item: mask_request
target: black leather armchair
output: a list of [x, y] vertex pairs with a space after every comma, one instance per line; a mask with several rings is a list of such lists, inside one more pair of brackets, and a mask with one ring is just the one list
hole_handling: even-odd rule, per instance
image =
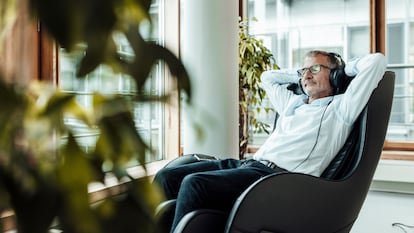
[[[353, 129], [344, 146], [328, 167], [320, 177], [297, 173], [284, 173], [274, 174], [264, 177], [253, 184], [237, 199], [230, 214], [210, 209], [200, 209], [187, 214], [180, 222], [174, 232], [179, 233], [189, 232], [196, 233], [232, 232], [230, 233], [253, 232], [269, 233], [274, 232], [319, 232], [349, 232], [358, 216], [360, 210], [365, 199], [381, 154], [386, 133], [392, 104], [395, 74], [388, 70], [375, 90], [365, 108], [354, 125]], [[174, 199], [161, 204], [157, 216], [162, 224], [168, 226], [171, 222], [175, 205]], [[167, 166], [174, 166], [182, 162], [195, 162], [200, 159], [206, 159], [210, 157], [203, 155], [186, 155], [177, 159]]]

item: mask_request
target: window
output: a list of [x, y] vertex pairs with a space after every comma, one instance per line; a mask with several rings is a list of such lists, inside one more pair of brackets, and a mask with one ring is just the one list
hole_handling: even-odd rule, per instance
[[[272, 0], [248, 0], [248, 18], [256, 17], [259, 21], [251, 23], [250, 33], [260, 37], [273, 38], [268, 40], [268, 48], [274, 53], [277, 64], [283, 68], [290, 68], [294, 69], [300, 66], [304, 54], [310, 49], [318, 48], [341, 53], [345, 60], [368, 53], [370, 48], [369, 15], [369, 1], [349, 0], [316, 0], [312, 1], [300, 0], [288, 1]], [[386, 141], [399, 141], [414, 142], [413, 111], [414, 103], [413, 99], [414, 57], [414, 13], [408, 10], [414, 8], [414, 1], [402, 1], [386, 1], [387, 16], [386, 21], [386, 54], [389, 65], [388, 69], [396, 73], [395, 97]], [[258, 141], [267, 135], [254, 135], [252, 144]], [[269, 12], [271, 8], [274, 12]]]
[[414, 8], [414, 1], [411, 0], [407, 1], [388, 1], [386, 3], [387, 43], [387, 55], [389, 68], [396, 73], [396, 87], [390, 126], [389, 131], [390, 136], [389, 141], [407, 142], [412, 143], [414, 140], [414, 121], [413, 116], [414, 98], [413, 100], [414, 92], [413, 86], [414, 76], [414, 26], [413, 13], [407, 9]]
[[[283, 68], [289, 68], [296, 69], [301, 65], [304, 54], [311, 49], [316, 48], [337, 52], [343, 55], [345, 60], [352, 56], [363, 54], [369, 52], [369, 31], [368, 27], [369, 21], [369, 1], [363, 1], [351, 0], [347, 1], [339, 0], [318, 0], [314, 1], [300, 0], [291, 1], [271, 0], [248, 0], [248, 5], [247, 14], [249, 19], [256, 17], [257, 21], [250, 21], [250, 33], [264, 39], [265, 44], [273, 53], [277, 64]], [[267, 136], [266, 134], [254, 134], [251, 143], [260, 145]], [[271, 125], [273, 124], [273, 117], [266, 116], [263, 112], [259, 119]], [[307, 13], [312, 11], [312, 15]]]
[[[124, 95], [127, 98], [139, 94], [157, 96], [162, 95], [167, 86], [166, 81], [167, 77], [164, 70], [164, 64], [160, 62], [154, 66], [151, 75], [150, 82], [146, 83], [146, 88], [145, 93], [137, 93], [134, 80], [127, 75], [115, 73], [108, 67], [102, 64], [95, 70], [82, 79], [77, 78], [75, 73], [78, 65], [79, 59], [82, 55], [70, 56], [62, 49], [60, 51], [60, 71], [58, 83], [60, 87], [63, 91], [76, 94], [76, 98], [79, 104], [86, 108], [91, 107], [92, 101], [92, 92], [98, 92], [109, 95], [114, 94]], [[165, 121], [166, 113], [164, 104], [153, 102], [146, 104], [133, 102], [131, 97], [131, 102], [136, 125], [136, 129], [147, 142], [156, 152], [147, 155], [146, 161], [151, 162], [161, 160], [165, 158], [166, 150], [165, 144], [166, 132]], [[150, 11], [153, 25], [152, 34], [144, 36], [148, 40], [165, 46], [164, 25], [165, 27], [164, 0], [153, 0]], [[76, 132], [75, 137], [85, 150], [91, 150], [100, 132], [91, 129], [72, 118], [67, 117], [64, 122]], [[121, 35], [113, 35], [118, 46], [118, 51], [126, 58], [133, 56], [127, 40]], [[141, 28], [141, 32], [147, 31]]]
[[353, 57], [361, 56], [361, 55], [369, 53], [369, 29], [368, 25], [364, 26], [349, 26], [347, 29], [348, 39], [348, 56], [352, 58]]

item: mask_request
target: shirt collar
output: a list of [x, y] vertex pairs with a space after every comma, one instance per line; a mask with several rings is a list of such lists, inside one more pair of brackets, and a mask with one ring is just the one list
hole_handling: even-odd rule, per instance
[[[326, 97], [317, 99], [313, 101], [312, 101], [311, 105], [314, 106], [324, 106], [328, 105], [332, 101], [334, 97], [332, 96], [328, 96]], [[302, 94], [302, 99], [304, 104], [306, 104], [308, 97], [309, 96], [303, 95]]]
[[[295, 110], [296, 109], [303, 105], [307, 104], [308, 96], [303, 94], [304, 95], [299, 96], [291, 106], [286, 110], [286, 114], [287, 116], [292, 115], [294, 114]], [[315, 106], [327, 106], [333, 100], [333, 96], [327, 96], [329, 97], [320, 98], [313, 101], [312, 102], [310, 105]]]

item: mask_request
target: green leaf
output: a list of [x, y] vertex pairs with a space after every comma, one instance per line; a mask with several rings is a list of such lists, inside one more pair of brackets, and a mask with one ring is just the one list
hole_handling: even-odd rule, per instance
[[102, 35], [102, 36], [99, 40], [97, 39], [96, 38], [92, 44], [90, 40], [88, 44], [88, 46], [85, 52], [85, 55], [81, 60], [79, 68], [77, 72], [77, 76], [79, 77], [83, 77], [94, 70], [102, 63], [105, 61], [105, 57], [107, 48], [107, 43], [108, 35]]
[[[99, 225], [96, 218], [90, 208], [88, 189], [88, 185], [92, 182], [96, 180], [97, 175], [94, 173], [95, 171], [85, 153], [81, 150], [71, 134], [69, 134], [68, 142], [61, 152], [63, 157], [57, 171], [59, 182], [59, 187], [62, 192], [64, 200], [64, 212], [60, 217], [60, 219], [64, 228], [72, 229], [75, 232], [81, 232], [100, 233]], [[83, 224], [75, 224], [81, 222]]]
[[188, 102], [190, 100], [192, 95], [191, 92], [190, 80], [187, 72], [184, 66], [176, 56], [172, 52], [165, 48], [159, 45], [144, 41], [144, 40], [137, 30], [138, 26], [134, 24], [130, 24], [126, 35], [135, 53], [135, 60], [129, 65], [129, 69], [130, 73], [135, 80], [139, 91], [144, 87], [145, 82], [148, 77], [151, 70], [153, 66], [156, 62], [161, 60], [165, 61], [172, 75], [176, 78], [178, 90], [180, 91], [184, 91], [188, 98]]
[[[44, 109], [40, 110], [39, 116], [44, 119], [51, 123], [51, 125], [60, 129], [67, 129], [63, 122], [64, 116], [70, 115], [82, 121], [86, 124], [90, 126], [92, 124], [87, 112], [77, 103], [74, 95], [65, 93], [59, 91], [55, 91], [49, 99]], [[33, 122], [36, 122], [36, 119], [33, 119]]]
[[61, 114], [66, 106], [72, 103], [73, 103], [74, 95], [71, 95], [60, 92], [56, 92], [55, 94], [50, 97], [44, 110], [45, 111], [42, 111], [40, 115], [43, 116], [47, 116], [57, 114]]
[[255, 53], [255, 49], [253, 45], [251, 44], [247, 44], [246, 46], [248, 51], [250, 52], [248, 53], [254, 54]]
[[250, 87], [253, 83], [254, 81], [254, 71], [253, 69], [249, 69], [246, 74], [247, 82], [247, 83]]
[[134, 160], [138, 161], [141, 165], [145, 166], [145, 156], [146, 152], [151, 150], [138, 133], [136, 129], [134, 120], [127, 103], [123, 98], [112, 99], [96, 94], [94, 100], [94, 106], [96, 110], [96, 114], [98, 125], [101, 131], [97, 142], [95, 151], [96, 155], [100, 157], [102, 161], [109, 162], [113, 166], [112, 170], [118, 178], [126, 176], [127, 174], [125, 170], [127, 164]]

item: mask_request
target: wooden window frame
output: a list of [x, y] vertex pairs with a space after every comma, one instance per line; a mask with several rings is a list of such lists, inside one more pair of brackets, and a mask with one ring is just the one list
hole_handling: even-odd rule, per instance
[[[374, 53], [374, 52], [378, 52], [386, 54], [386, 37], [385, 33], [386, 29], [385, 0], [370, 0], [370, 51]], [[401, 160], [407, 160], [414, 161], [414, 142], [385, 141], [383, 151], [382, 159]]]

